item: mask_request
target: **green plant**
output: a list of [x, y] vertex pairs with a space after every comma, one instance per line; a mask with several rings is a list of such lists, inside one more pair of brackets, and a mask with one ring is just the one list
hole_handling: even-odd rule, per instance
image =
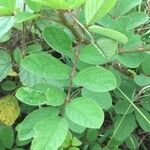
[[[150, 40], [149, 1], [135, 0], [130, 1], [128, 0], [27, 0], [23, 1], [17, 0], [0, 0], [0, 59], [0, 80], [2, 100], [0, 102], [0, 150], [10, 149], [17, 150], [29, 149], [36, 150], [80, 150], [95, 150], [142, 149], [149, 149], [148, 145], [150, 126], [150, 48]], [[16, 135], [14, 130], [17, 131]]]

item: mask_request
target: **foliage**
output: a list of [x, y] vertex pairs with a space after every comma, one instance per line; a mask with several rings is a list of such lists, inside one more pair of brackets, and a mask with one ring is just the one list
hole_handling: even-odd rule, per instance
[[131, 150], [142, 149], [146, 150], [150, 149], [148, 142], [150, 138], [149, 134], [150, 130], [150, 30], [150, 1], [143, 0], [39, 0], [0, 0], [0, 95], [0, 150], [10, 149], [13, 150], [23, 150], [27, 149], [36, 150], [101, 150], [112, 150], [127, 149]]

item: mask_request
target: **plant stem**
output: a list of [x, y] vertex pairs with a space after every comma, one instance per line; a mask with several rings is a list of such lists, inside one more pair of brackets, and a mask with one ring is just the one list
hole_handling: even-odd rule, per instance
[[74, 16], [71, 12], [69, 13], [72, 18], [73, 18], [76, 23], [77, 21], [77, 23], [89, 36], [91, 40], [91, 43], [95, 43], [95, 41], [93, 37], [90, 33], [84, 26], [84, 24], [83, 26], [81, 22], [80, 24], [80, 20], [79, 22], [75, 16], [74, 18]]
[[141, 49], [133, 50], [121, 51], [120, 50], [119, 54], [132, 53], [139, 53], [149, 51], [150, 53], [150, 48], [142, 48], [144, 49], [139, 50]]
[[[22, 51], [23, 57], [25, 55], [26, 47], [26, 26], [24, 22], [22, 24]], [[23, 10], [24, 12], [26, 8], [26, 4], [24, 3]]]
[[79, 42], [76, 48], [75, 58], [71, 73], [70, 74], [70, 79], [69, 77], [70, 82], [69, 85], [68, 92], [66, 100], [66, 103], [69, 103], [71, 99], [70, 100], [71, 96], [70, 98], [71, 94], [71, 90], [73, 83], [73, 79], [76, 73], [76, 68], [79, 56], [80, 48], [80, 44]]
[[143, 113], [133, 102], [134, 101], [130, 100], [130, 99], [119, 87], [118, 89], [123, 96], [129, 101], [127, 102], [131, 102], [130, 103], [135, 109], [143, 118], [150, 126], [150, 121]]
[[[92, 35], [86, 28], [82, 23], [81, 24], [79, 20], [78, 22], [78, 20], [71, 12], [69, 13], [70, 15], [73, 19], [79, 26], [80, 28], [81, 26], [82, 31], [83, 29], [86, 34], [87, 32], [88, 37], [89, 35], [90, 41], [86, 41], [88, 45], [89, 44], [93, 44], [91, 45], [95, 46], [102, 51], [104, 56], [106, 59], [107, 60], [108, 60], [107, 55], [105, 53], [96, 42], [93, 37]], [[86, 38], [85, 40], [87, 40]]]
[[131, 103], [128, 108], [127, 108], [125, 113], [121, 119], [118, 125], [113, 133], [113, 134], [107, 145], [109, 147], [111, 143], [111, 142], [115, 136], [117, 132], [125, 118], [128, 112], [132, 105]]
[[64, 13], [61, 11], [60, 13], [59, 11], [59, 16], [60, 20], [65, 26], [69, 28], [74, 35], [77, 41], [77, 42], [81, 42], [82, 40], [82, 42], [87, 44], [88, 43], [90, 42], [85, 39], [84, 38], [82, 32], [78, 29], [74, 27], [74, 24], [71, 24], [67, 19]]

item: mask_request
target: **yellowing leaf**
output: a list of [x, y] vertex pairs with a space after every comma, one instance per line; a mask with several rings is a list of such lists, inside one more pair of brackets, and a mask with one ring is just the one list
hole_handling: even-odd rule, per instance
[[9, 126], [13, 125], [15, 121], [18, 117], [20, 113], [20, 108], [18, 104], [17, 99], [14, 97], [9, 95], [7, 96], [6, 96], [0, 99], [0, 123], [3, 123], [9, 125]]
[[8, 76], [14, 77], [18, 76], [17, 72], [16, 72], [13, 70], [11, 70], [8, 74]]

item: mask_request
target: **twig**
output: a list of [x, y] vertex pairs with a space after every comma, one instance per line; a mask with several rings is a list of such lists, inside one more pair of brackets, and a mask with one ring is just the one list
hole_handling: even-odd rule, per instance
[[119, 54], [132, 53], [137, 53], [138, 52], [139, 53], [149, 51], [150, 53], [150, 48], [142, 48], [144, 49], [131, 50], [123, 51], [119, 51]]
[[75, 58], [71, 73], [70, 74], [70, 79], [69, 77], [70, 82], [69, 85], [68, 92], [66, 100], [66, 103], [69, 103], [71, 99], [70, 100], [72, 86], [73, 84], [73, 79], [75, 75], [76, 71], [76, 68], [79, 56], [80, 48], [80, 44], [79, 42], [76, 48]]

